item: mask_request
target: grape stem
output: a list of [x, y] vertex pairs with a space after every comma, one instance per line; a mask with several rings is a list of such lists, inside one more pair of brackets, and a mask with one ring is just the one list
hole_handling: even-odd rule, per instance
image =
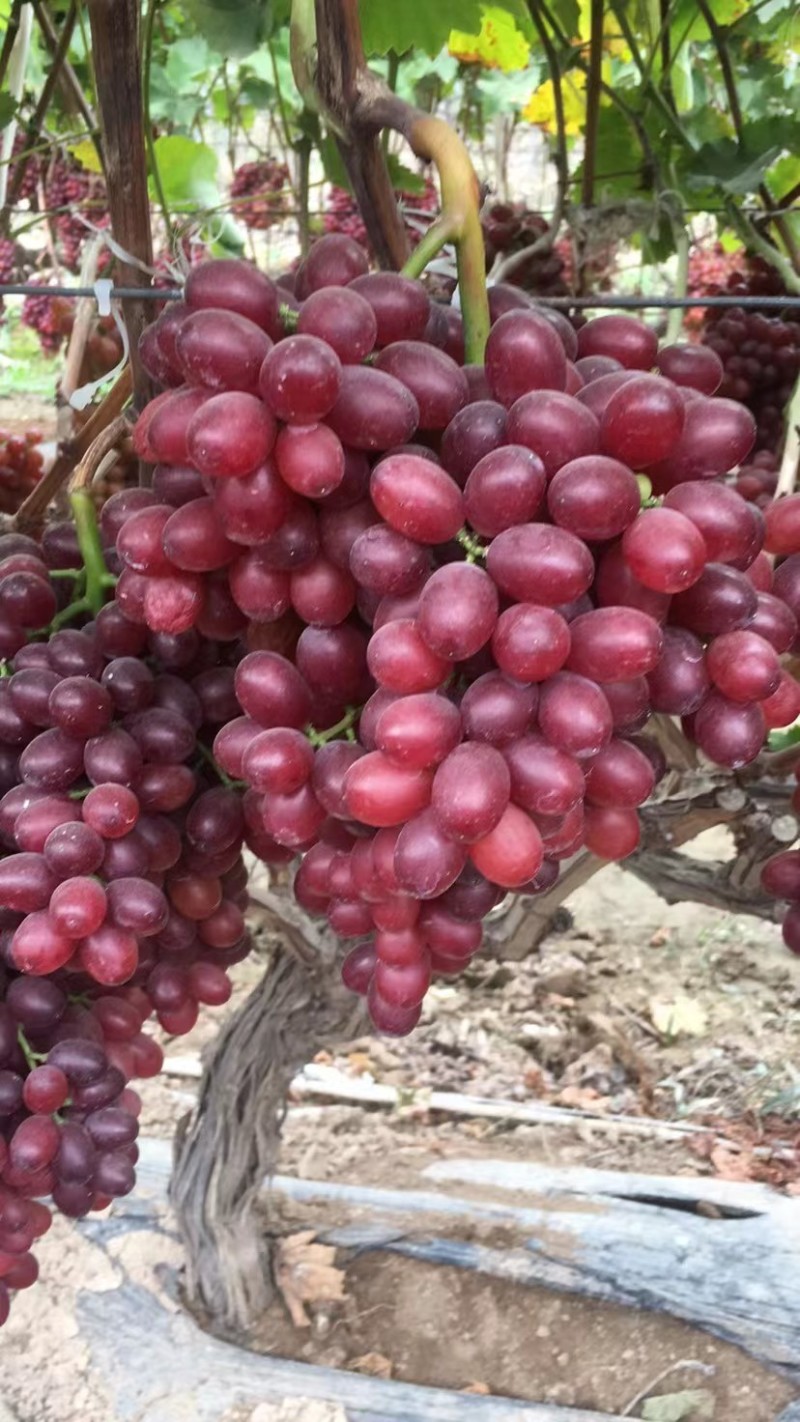
[[361, 708], [350, 706], [339, 722], [324, 731], [318, 731], [310, 722], [304, 729], [304, 733], [312, 746], [316, 749], [344, 735], [347, 740], [351, 741], [355, 740], [354, 726], [361, 713]]
[[89, 491], [80, 489], [70, 494], [70, 502], [75, 522], [79, 545], [86, 574], [85, 594], [82, 600], [95, 616], [104, 605], [111, 577], [106, 566], [100, 541], [94, 503]]
[[437, 251], [449, 240], [455, 242], [460, 303], [464, 326], [465, 364], [482, 364], [490, 326], [484, 239], [480, 221], [480, 187], [468, 151], [457, 133], [444, 121], [415, 109], [390, 91], [381, 90], [369, 104], [374, 122], [399, 131], [418, 157], [432, 161], [438, 170], [442, 213], [404, 266], [404, 275], [418, 276]]
[[[690, 242], [689, 234], [684, 224], [676, 221], [673, 224], [677, 258], [677, 268], [673, 296], [684, 297], [688, 294]], [[674, 308], [669, 314], [664, 341], [664, 345], [669, 345], [679, 340], [682, 328], [684, 313], [680, 308]]]
[[487, 547], [466, 528], [462, 528], [456, 535], [456, 540], [466, 551], [466, 562], [473, 563], [485, 559], [487, 554]]
[[441, 215], [402, 267], [403, 274], [416, 277], [447, 241], [455, 241], [466, 364], [482, 364], [490, 324], [485, 265], [485, 251], [479, 215], [481, 199], [479, 183], [465, 144], [449, 125], [402, 100], [366, 65], [356, 0], [315, 0], [316, 36], [300, 0], [294, 0], [292, 65], [299, 82], [308, 87], [311, 79], [327, 124], [338, 135], [357, 200], [379, 256], [393, 255], [405, 242], [378, 135], [386, 128], [400, 133], [417, 157], [436, 164], [440, 184]]
[[292, 332], [296, 330], [298, 324], [299, 314], [296, 309], [286, 304], [279, 305], [279, 318], [285, 332]]
[[201, 757], [212, 769], [226, 789], [247, 789], [246, 782], [236, 780], [232, 778], [219, 766], [209, 748], [197, 740], [197, 750]]
[[27, 1063], [28, 1067], [32, 1069], [38, 1064], [46, 1061], [46, 1054], [36, 1052], [30, 1045], [22, 1028], [18, 1027], [18, 1043]]

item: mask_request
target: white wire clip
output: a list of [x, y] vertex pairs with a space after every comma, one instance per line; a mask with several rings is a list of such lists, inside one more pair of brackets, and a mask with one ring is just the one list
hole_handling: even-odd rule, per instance
[[69, 400], [70, 407], [78, 411], [84, 410], [91, 402], [98, 391], [109, 382], [115, 380], [123, 370], [129, 358], [130, 350], [126, 326], [118, 310], [112, 305], [111, 296], [113, 282], [107, 278], [101, 278], [92, 283], [98, 309], [98, 315], [102, 318], [112, 316], [122, 342], [122, 356], [116, 366], [97, 380], [87, 383], [74, 391]]
[[112, 314], [111, 297], [111, 293], [113, 289], [113, 282], [107, 278], [99, 278], [93, 283], [93, 287], [97, 301], [98, 307], [98, 312], [101, 317], [106, 317]]

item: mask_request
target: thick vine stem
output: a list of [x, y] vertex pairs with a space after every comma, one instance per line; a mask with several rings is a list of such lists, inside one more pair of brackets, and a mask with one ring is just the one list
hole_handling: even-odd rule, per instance
[[[448, 124], [407, 104], [369, 70], [365, 60], [356, 0], [316, 0], [316, 86], [322, 112], [340, 136], [354, 191], [374, 246], [373, 224], [381, 228], [378, 256], [390, 249], [394, 265], [418, 276], [420, 260], [429, 258], [449, 239], [456, 242], [459, 283], [467, 363], [481, 363], [490, 323], [485, 281], [485, 253], [479, 217], [480, 191], [477, 177], [464, 144]], [[402, 226], [378, 134], [386, 127], [401, 133], [417, 156], [436, 164], [440, 182], [442, 214], [420, 257], [409, 262], [404, 230], [401, 254], [396, 229]]]
[[[326, 121], [335, 134], [355, 197], [367, 229], [370, 243], [381, 266], [397, 269], [402, 266], [409, 254], [409, 245], [376, 126], [364, 120], [358, 112], [358, 101], [364, 76], [368, 75], [363, 47], [357, 0], [315, 0], [316, 46], [315, 86]], [[292, 60], [299, 88], [308, 84], [308, 45], [314, 41], [310, 31], [311, 16], [300, 9], [299, 22], [295, 24], [295, 39], [301, 31], [306, 52], [302, 57], [300, 41], [293, 44]]]
[[85, 425], [74, 438], [61, 444], [55, 463], [22, 503], [11, 525], [17, 530], [26, 531], [39, 525], [48, 506], [76, 467], [76, 461], [81, 461], [99, 435], [120, 413], [130, 400], [133, 387], [132, 371], [128, 365], [103, 399], [93, 410]]
[[380, 128], [387, 127], [401, 133], [417, 157], [434, 162], [439, 176], [442, 212], [439, 222], [439, 235], [446, 233], [442, 241], [453, 240], [456, 246], [459, 290], [464, 327], [465, 363], [482, 364], [490, 323], [485, 275], [485, 250], [480, 219], [480, 188], [469, 154], [461, 139], [448, 124], [409, 105], [366, 72], [362, 87], [359, 110], [367, 121]]
[[[97, 100], [103, 129], [105, 168], [113, 238], [132, 260], [118, 262], [118, 278], [125, 287], [150, 287], [150, 277], [145, 269], [152, 267], [153, 255], [145, 144], [145, 124], [139, 42], [140, 12], [139, 0], [88, 0]], [[135, 403], [139, 409], [152, 397], [152, 383], [138, 356], [138, 342], [143, 331], [156, 314], [153, 301], [127, 297], [121, 304], [129, 341]]]
[[332, 963], [338, 951], [334, 938], [301, 912], [287, 894], [270, 889], [256, 901], [265, 914], [265, 929], [275, 948], [262, 981], [223, 1028], [208, 1059], [195, 1112], [179, 1125], [169, 1195], [186, 1248], [186, 1292], [190, 1302], [206, 1310], [215, 1328], [240, 1337], [273, 1297], [269, 1245], [258, 1216], [258, 1200], [265, 1178], [275, 1173], [287, 1092], [292, 1077], [320, 1047], [355, 1035], [361, 1023], [362, 1005], [339, 983]]
[[69, 491], [71, 495], [88, 489], [100, 465], [109, 453], [118, 448], [130, 427], [124, 415], [117, 415], [109, 424], [96, 435], [75, 467], [69, 482]]

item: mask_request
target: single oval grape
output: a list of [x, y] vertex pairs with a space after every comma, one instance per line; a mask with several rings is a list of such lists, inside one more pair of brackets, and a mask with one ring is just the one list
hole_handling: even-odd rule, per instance
[[571, 395], [552, 390], [540, 390], [523, 395], [509, 408], [505, 435], [509, 442], [524, 446], [536, 454], [543, 464], [546, 474], [549, 479], [565, 465], [576, 459], [599, 453], [600, 445], [599, 424], [594, 414]]
[[[453, 661], [464, 660], [479, 651], [491, 637], [497, 620], [499, 601], [495, 584], [487, 572], [469, 563], [450, 563], [438, 569], [425, 583], [421, 596], [417, 624], [419, 632], [430, 649], [440, 657]], [[391, 636], [392, 625], [396, 628], [398, 624], [386, 625]]]
[[522, 445], [509, 444], [486, 454], [476, 463], [468, 477], [464, 490], [464, 508], [467, 520], [475, 531], [484, 537], [493, 537], [504, 530], [533, 520], [540, 507], [545, 492], [546, 482], [545, 470], [540, 458]]
[[700, 531], [693, 522], [675, 509], [663, 507], [643, 510], [624, 532], [622, 540], [622, 555], [634, 576], [639, 582], [659, 593], [672, 594], [681, 593], [696, 584], [706, 568], [708, 557], [705, 541]]
[[209, 390], [240, 390], [253, 392], [257, 389], [259, 372], [271, 345], [270, 339], [261, 327], [239, 313], [222, 309], [202, 309], [182, 320], [176, 334], [175, 347], [183, 376], [189, 384]]
[[578, 333], [578, 353], [581, 358], [592, 355], [603, 355], [612, 357], [627, 369], [649, 371], [656, 363], [658, 340], [656, 333], [642, 322], [622, 315], [607, 315], [595, 318], [585, 324]]
[[606, 541], [619, 535], [633, 523], [640, 511], [641, 497], [638, 483], [631, 470], [614, 458], [598, 455], [591, 455], [564, 464], [551, 480], [547, 494], [548, 509], [555, 523], [584, 539], [596, 542]]
[[462, 494], [454, 480], [443, 470], [429, 461], [410, 454], [395, 454], [379, 462], [373, 470], [370, 482], [370, 492], [374, 505], [382, 517], [399, 532], [419, 543], [432, 544], [445, 542], [454, 537], [464, 522], [464, 503]]
[[251, 474], [266, 460], [274, 445], [277, 431], [275, 419], [255, 395], [238, 391], [229, 391], [211, 397], [194, 413], [187, 426], [186, 445], [188, 458], [202, 474], [215, 478], [239, 478]]
[[509, 311], [497, 320], [491, 330], [486, 344], [485, 359], [486, 376], [493, 396], [502, 404], [509, 408], [521, 396], [533, 390], [564, 390], [566, 382], [566, 356], [559, 336], [547, 320], [531, 310]]
[[385, 372], [368, 366], [344, 366], [342, 370], [341, 384], [338, 397], [327, 417], [327, 422], [343, 443], [357, 450], [388, 450], [411, 439], [419, 423], [419, 408], [413, 395], [401, 382]]
[[488, 547], [486, 570], [502, 592], [518, 601], [557, 607], [579, 597], [589, 589], [594, 571], [594, 561], [584, 542], [566, 530], [545, 525], [528, 523], [506, 530], [498, 535]]
[[643, 375], [625, 384], [612, 395], [603, 412], [600, 422], [600, 435], [603, 451], [633, 469], [643, 469], [668, 457], [680, 439], [685, 420], [685, 408], [678, 392], [667, 380], [657, 376]]

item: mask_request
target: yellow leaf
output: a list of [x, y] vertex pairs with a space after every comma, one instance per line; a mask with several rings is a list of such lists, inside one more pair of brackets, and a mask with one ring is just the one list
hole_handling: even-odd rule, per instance
[[451, 31], [448, 43], [450, 53], [463, 62], [479, 63], [485, 67], [499, 69], [505, 72], [523, 69], [527, 66], [530, 56], [529, 42], [517, 27], [512, 14], [508, 10], [494, 6], [484, 6], [480, 33], [472, 35], [455, 30]]
[[86, 139], [69, 147], [69, 151], [82, 167], [90, 172], [100, 174], [103, 170], [95, 146], [90, 140]]
[[[582, 71], [572, 70], [563, 76], [561, 85], [564, 105], [565, 127], [566, 134], [576, 136], [581, 133], [585, 122], [586, 106], [585, 98], [586, 76]], [[540, 126], [551, 132], [556, 130], [554, 101], [552, 80], [548, 79], [535, 91], [522, 112], [522, 117], [529, 122]]]
[[[631, 59], [631, 51], [620, 30], [620, 25], [613, 12], [610, 8], [606, 8], [603, 22], [604, 52], [627, 61]], [[591, 35], [591, 0], [579, 0], [579, 10], [578, 37], [587, 44]]]
[[667, 1002], [652, 1000], [650, 1004], [650, 1015], [654, 1026], [659, 1033], [666, 1038], [675, 1038], [681, 1036], [702, 1036], [707, 1030], [708, 1020], [706, 1011], [695, 999], [680, 995], [673, 1000]]

